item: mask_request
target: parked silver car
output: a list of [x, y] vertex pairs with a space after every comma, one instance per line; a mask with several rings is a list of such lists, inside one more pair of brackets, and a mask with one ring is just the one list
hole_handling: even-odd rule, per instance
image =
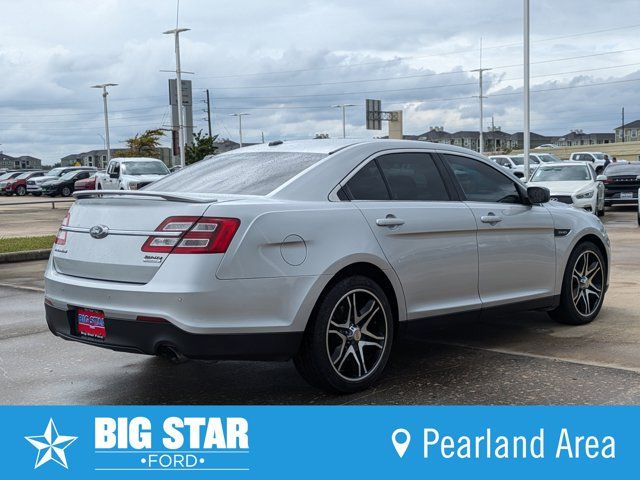
[[311, 141], [273, 142], [217, 155], [180, 170], [139, 191], [86, 191], [73, 194], [78, 198], [62, 225], [45, 275], [46, 318], [51, 331], [62, 338], [121, 351], [196, 358], [293, 359], [301, 374], [314, 385], [336, 392], [354, 392], [370, 386], [383, 372], [399, 325], [424, 319], [473, 316], [504, 309], [540, 309], [567, 324], [585, 324], [598, 316], [608, 284], [609, 240], [598, 217], [549, 200], [548, 189], [527, 186], [478, 153], [448, 145], [388, 140], [315, 140]]

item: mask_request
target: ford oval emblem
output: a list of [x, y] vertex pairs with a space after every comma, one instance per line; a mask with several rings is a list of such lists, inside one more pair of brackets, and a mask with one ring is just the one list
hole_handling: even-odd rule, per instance
[[107, 226], [103, 225], [95, 225], [89, 230], [90, 236], [96, 239], [101, 239], [106, 237], [109, 233], [109, 229]]

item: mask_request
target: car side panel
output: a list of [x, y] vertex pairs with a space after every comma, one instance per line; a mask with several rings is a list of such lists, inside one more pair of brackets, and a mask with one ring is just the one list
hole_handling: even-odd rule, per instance
[[[244, 230], [241, 239], [231, 245], [216, 274], [218, 279], [257, 278], [305, 275], [319, 275], [331, 273], [331, 266], [355, 253], [376, 258], [377, 263], [386, 269], [390, 269], [379, 246], [359, 210], [349, 202], [307, 202], [303, 205], [292, 203], [276, 204], [258, 214]], [[243, 207], [236, 204], [232, 207], [238, 214]], [[216, 209], [215, 205], [206, 214], [215, 215]]]
[[555, 237], [556, 259], [557, 257], [556, 272], [556, 282], [555, 295], [560, 295], [562, 286], [562, 280], [570, 254], [578, 243], [588, 235], [592, 235], [598, 238], [604, 243], [606, 256], [608, 261], [607, 266], [607, 276], [606, 283], [608, 286], [609, 280], [611, 254], [609, 240], [605, 228], [599, 219], [594, 215], [560, 203], [552, 202], [544, 205], [552, 216], [555, 229], [564, 230], [570, 230], [567, 235]]

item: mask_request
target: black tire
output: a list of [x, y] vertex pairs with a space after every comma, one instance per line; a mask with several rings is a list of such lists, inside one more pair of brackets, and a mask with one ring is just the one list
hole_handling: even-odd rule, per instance
[[66, 186], [62, 188], [61, 195], [64, 197], [68, 197], [72, 194], [72, 190], [70, 187]]
[[[300, 350], [294, 359], [294, 363], [301, 376], [314, 386], [333, 393], [354, 393], [368, 388], [380, 378], [387, 363], [391, 350], [394, 334], [394, 322], [390, 304], [384, 291], [376, 282], [365, 276], [355, 275], [338, 281], [320, 298], [309, 321]], [[354, 301], [356, 305], [354, 319], [359, 312], [363, 316], [353, 324], [351, 305]], [[331, 323], [331, 319], [338, 320], [344, 324]]]
[[[607, 272], [603, 254], [598, 246], [591, 242], [585, 241], [576, 246], [570, 256], [563, 277], [560, 305], [554, 310], [550, 311], [549, 315], [557, 322], [570, 325], [582, 325], [592, 322], [598, 315], [604, 301]], [[601, 271], [589, 275], [589, 268], [595, 268], [596, 258]], [[585, 284], [584, 278], [590, 278], [589, 283]], [[574, 271], [576, 270], [582, 271], [582, 275]], [[599, 295], [596, 300], [597, 292], [599, 288]]]
[[639, 210], [637, 217], [638, 226], [640, 227], [640, 212]]
[[42, 195], [42, 193], [40, 192], [36, 192], [32, 193], [32, 195], [37, 196], [38, 197]]
[[96, 189], [98, 190], [102, 190], [102, 186], [99, 184], [98, 184]]
[[21, 185], [19, 186], [18, 186], [16, 190], [16, 194], [19, 196], [25, 196], [27, 192], [25, 187]]
[[596, 215], [599, 217], [601, 217], [605, 216], [605, 211], [606, 209], [604, 203], [602, 209], [596, 211]]

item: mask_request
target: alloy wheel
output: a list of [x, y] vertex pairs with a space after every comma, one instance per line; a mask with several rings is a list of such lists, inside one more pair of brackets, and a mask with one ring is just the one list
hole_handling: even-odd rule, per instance
[[583, 316], [589, 316], [597, 309], [602, 299], [604, 280], [604, 273], [600, 258], [595, 252], [588, 250], [582, 253], [576, 260], [572, 274], [571, 285], [573, 303], [578, 313]]
[[326, 347], [331, 365], [337, 374], [348, 381], [359, 381], [371, 375], [377, 368], [383, 356], [389, 332], [388, 320], [383, 306], [379, 299], [370, 291], [363, 289], [354, 289], [342, 296], [333, 309], [329, 318], [329, 325], [326, 336]]

